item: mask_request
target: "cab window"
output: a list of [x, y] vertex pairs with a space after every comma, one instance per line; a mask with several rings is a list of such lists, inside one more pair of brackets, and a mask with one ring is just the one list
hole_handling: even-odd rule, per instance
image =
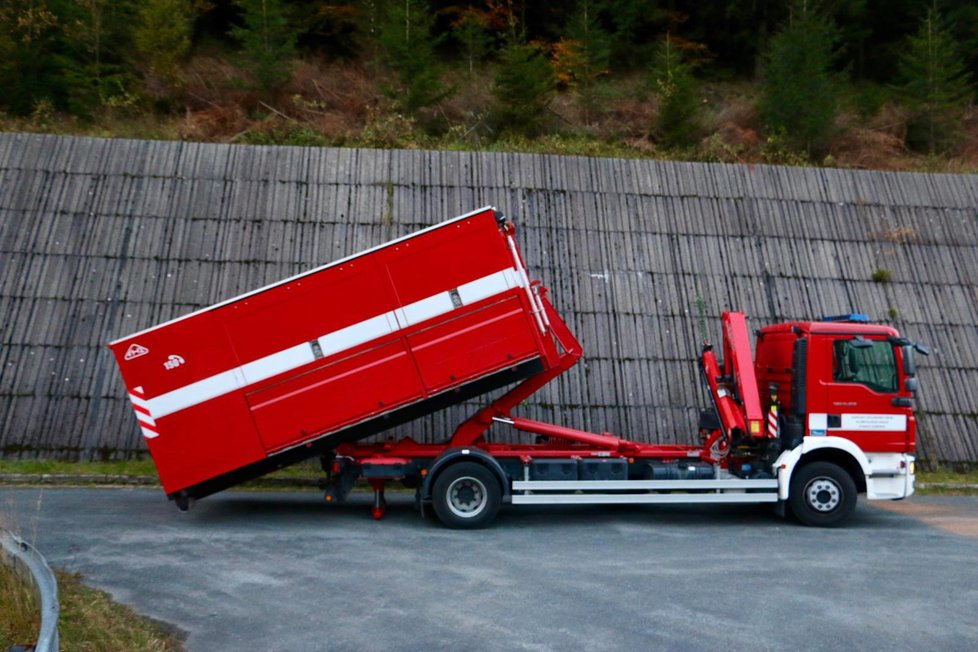
[[838, 382], [862, 384], [877, 392], [896, 392], [898, 387], [897, 368], [893, 347], [887, 341], [874, 341], [871, 346], [856, 347], [851, 344], [852, 340], [838, 340], [833, 343], [834, 352], [833, 361], [833, 379]]

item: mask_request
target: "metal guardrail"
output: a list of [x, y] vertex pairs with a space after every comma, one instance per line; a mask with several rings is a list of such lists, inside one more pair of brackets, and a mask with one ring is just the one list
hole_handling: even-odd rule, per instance
[[33, 546], [17, 536], [5, 530], [0, 529], [0, 557], [20, 574], [32, 582], [40, 597], [41, 609], [41, 624], [34, 650], [38, 652], [59, 652], [58, 621], [60, 610], [56, 579], [45, 559]]

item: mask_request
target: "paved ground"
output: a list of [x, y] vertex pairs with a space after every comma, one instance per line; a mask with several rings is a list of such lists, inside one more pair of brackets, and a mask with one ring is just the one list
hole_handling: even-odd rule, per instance
[[851, 527], [841, 530], [810, 529], [781, 521], [759, 507], [509, 508], [491, 530], [455, 532], [421, 520], [412, 510], [410, 495], [392, 496], [389, 517], [379, 524], [369, 519], [366, 495], [354, 495], [352, 504], [326, 509], [316, 493], [226, 493], [201, 501], [189, 515], [177, 512], [156, 489], [17, 489], [0, 490], [0, 517], [30, 536], [52, 563], [84, 573], [90, 582], [146, 614], [178, 626], [187, 633], [189, 650], [547, 650], [551, 649], [636, 650], [938, 649], [975, 651], [978, 644], [978, 497], [916, 497], [884, 509], [861, 506]]

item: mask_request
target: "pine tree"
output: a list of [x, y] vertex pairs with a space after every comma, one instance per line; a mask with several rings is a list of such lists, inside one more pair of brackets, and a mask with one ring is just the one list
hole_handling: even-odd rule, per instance
[[912, 36], [899, 62], [898, 72], [902, 83], [899, 89], [913, 115], [908, 130], [909, 145], [925, 145], [928, 152], [934, 154], [952, 141], [959, 128], [960, 119], [972, 93], [969, 71], [959, 54], [957, 45], [935, 7], [930, 7], [916, 35]]
[[128, 58], [132, 48], [131, 29], [136, 11], [136, 0], [74, 0], [63, 4], [61, 50], [62, 85], [67, 98], [67, 106], [74, 114], [87, 115], [103, 108], [130, 108], [139, 100], [135, 90], [136, 80], [128, 64]]
[[578, 90], [586, 124], [590, 124], [591, 117], [598, 104], [598, 90], [597, 85], [599, 78], [608, 72], [610, 56], [610, 47], [608, 34], [603, 30], [598, 21], [598, 10], [593, 0], [580, 0], [576, 11], [571, 17], [568, 29], [569, 43], [575, 55], [570, 58], [572, 63], [569, 69], [572, 77], [569, 84]]
[[640, 68], [649, 60], [653, 50], [648, 46], [652, 40], [646, 36], [661, 31], [661, 26], [668, 14], [668, 10], [657, 3], [646, 0], [604, 0], [602, 4], [611, 27], [609, 42], [612, 65], [616, 70]]
[[488, 13], [472, 6], [468, 6], [461, 11], [458, 18], [453, 23], [453, 35], [462, 47], [462, 52], [465, 58], [467, 71], [470, 77], [474, 75], [477, 64], [481, 62], [489, 52], [490, 46], [490, 35], [487, 28], [489, 19]]
[[435, 51], [444, 36], [432, 37], [434, 18], [430, 12], [427, 0], [394, 0], [388, 7], [380, 26], [379, 39], [387, 64], [395, 72], [400, 87], [397, 92], [397, 100], [407, 111], [413, 113], [442, 99], [449, 92], [440, 79], [440, 70]]
[[181, 60], [186, 56], [190, 48], [190, 15], [187, 0], [147, 0], [140, 9], [137, 23], [133, 31], [133, 40], [140, 58], [145, 66], [147, 75], [170, 87], [178, 85]]
[[699, 122], [700, 105], [696, 93], [696, 83], [691, 67], [685, 60], [684, 53], [678, 46], [674, 38], [667, 34], [659, 46], [655, 58], [652, 73], [655, 91], [659, 101], [659, 107], [656, 123], [656, 129], [662, 142], [667, 146], [676, 147], [688, 146], [694, 142], [700, 127]]
[[838, 89], [837, 78], [832, 72], [834, 34], [831, 24], [814, 10], [810, 0], [800, 0], [792, 9], [789, 21], [780, 32], [771, 39], [766, 65], [761, 106], [768, 127], [775, 132], [782, 132], [789, 146], [804, 151], [810, 156], [824, 148], [835, 118]]
[[295, 34], [289, 25], [280, 0], [238, 0], [242, 10], [242, 25], [232, 28], [231, 34], [241, 45], [246, 64], [254, 78], [256, 86], [266, 98], [270, 98], [276, 90], [289, 81], [295, 49]]
[[555, 81], [551, 66], [539, 48], [512, 37], [500, 54], [500, 61], [495, 77], [492, 92], [496, 100], [495, 117], [500, 132], [509, 130], [528, 135], [536, 135], [547, 122], [549, 106], [555, 90]]
[[53, 101], [60, 100], [60, 70], [55, 55], [60, 32], [60, 18], [46, 0], [8, 0], [0, 4], [0, 88], [4, 89], [0, 97], [0, 106], [20, 115], [28, 115], [38, 102], [45, 99]]

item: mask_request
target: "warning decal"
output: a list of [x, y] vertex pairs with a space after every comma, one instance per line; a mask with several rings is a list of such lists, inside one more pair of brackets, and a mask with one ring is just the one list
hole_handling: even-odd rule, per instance
[[132, 343], [124, 355], [124, 359], [128, 361], [146, 354], [150, 352], [147, 348], [136, 343]]

